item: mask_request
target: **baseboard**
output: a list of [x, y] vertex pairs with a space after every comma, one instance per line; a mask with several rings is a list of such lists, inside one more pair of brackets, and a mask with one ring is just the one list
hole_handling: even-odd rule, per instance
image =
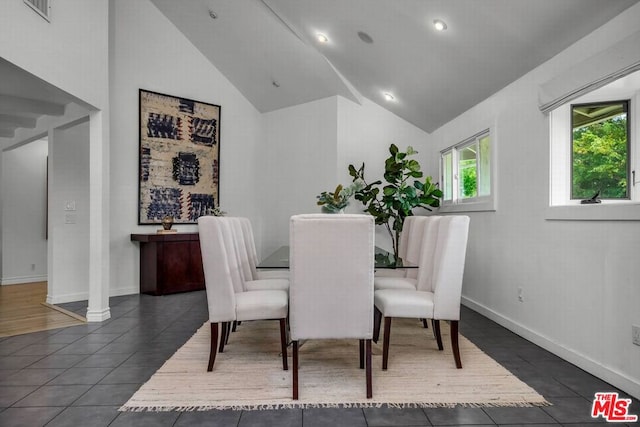
[[139, 294], [140, 292], [138, 285], [137, 286], [132, 287], [111, 288], [109, 294], [110, 297], [121, 296], [126, 295]]
[[526, 339], [597, 377], [636, 398], [640, 400], [640, 381], [630, 378], [624, 374], [613, 369], [603, 365], [599, 362], [570, 348], [566, 347], [547, 337], [517, 322], [512, 320], [482, 304], [463, 296], [461, 301], [463, 305], [481, 314]]
[[109, 319], [111, 316], [110, 312], [110, 308], [106, 308], [101, 310], [87, 310], [87, 312], [86, 316], [87, 322], [102, 322]]
[[60, 304], [67, 303], [71, 302], [84, 301], [88, 300], [88, 292], [82, 292], [78, 293], [72, 293], [52, 296], [47, 294], [46, 302], [49, 304]]
[[22, 277], [4, 278], [0, 279], [0, 285], [12, 285], [30, 283], [47, 281], [47, 275], [23, 276]]

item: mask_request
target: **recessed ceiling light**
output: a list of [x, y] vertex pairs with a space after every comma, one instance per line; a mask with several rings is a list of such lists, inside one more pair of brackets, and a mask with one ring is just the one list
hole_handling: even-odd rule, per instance
[[385, 100], [390, 102], [395, 100], [395, 98], [392, 94], [388, 92], [384, 92], [383, 95], [383, 96]]
[[316, 39], [321, 43], [327, 43], [329, 40], [327, 36], [325, 34], [321, 33], [317, 33], [316, 35]]
[[447, 29], [447, 24], [443, 21], [439, 19], [437, 19], [433, 21], [434, 28], [438, 31], [443, 31]]

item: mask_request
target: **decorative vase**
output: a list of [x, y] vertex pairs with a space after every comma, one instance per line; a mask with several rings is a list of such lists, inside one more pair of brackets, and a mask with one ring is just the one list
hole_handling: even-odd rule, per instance
[[164, 230], [170, 230], [173, 224], [174, 220], [174, 219], [172, 216], [168, 215], [162, 219], [162, 225]]

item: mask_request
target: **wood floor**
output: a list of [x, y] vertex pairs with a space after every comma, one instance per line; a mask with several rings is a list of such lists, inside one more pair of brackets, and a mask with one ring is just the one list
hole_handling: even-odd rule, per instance
[[57, 307], [46, 304], [47, 282], [38, 282], [26, 284], [0, 286], [0, 337], [10, 336], [83, 324], [85, 320], [80, 316]]

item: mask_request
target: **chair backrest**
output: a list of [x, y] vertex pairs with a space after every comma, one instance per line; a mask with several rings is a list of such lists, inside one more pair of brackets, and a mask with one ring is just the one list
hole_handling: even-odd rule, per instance
[[232, 223], [229, 218], [225, 218], [209, 216], [203, 216], [198, 219], [198, 227], [209, 313], [210, 322], [225, 322], [235, 320], [235, 294], [238, 289], [242, 290], [242, 280], [235, 250]]
[[[423, 236], [425, 229], [430, 217], [420, 216], [410, 216], [405, 219], [401, 236], [401, 243], [400, 248], [404, 248], [404, 255], [399, 252], [399, 257], [412, 264], [416, 264], [421, 266], [421, 260]], [[419, 269], [411, 268], [406, 270], [405, 277], [413, 279], [417, 278]]]
[[258, 277], [257, 270], [258, 260], [253, 231], [252, 224], [248, 218], [244, 218], [238, 217], [242, 227], [243, 234], [247, 255], [248, 265], [251, 271], [252, 280], [256, 280]]
[[412, 227], [415, 219], [419, 217], [414, 216], [410, 216], [405, 218], [403, 225], [403, 227], [398, 244], [398, 255], [402, 260], [407, 259], [407, 254], [408, 244], [410, 239], [412, 235]]
[[248, 234], [247, 228], [248, 226], [250, 231], [250, 224], [248, 218], [236, 217], [224, 217], [226, 222], [228, 222], [231, 228], [233, 237], [234, 249], [237, 260], [240, 273], [243, 282], [255, 280], [257, 275], [255, 265], [255, 247], [253, 241], [253, 237], [252, 233]]
[[424, 218], [422, 222], [423, 227], [422, 234], [415, 239], [419, 241], [419, 254], [418, 269], [407, 269], [414, 273], [417, 280], [417, 289], [421, 291], [433, 291], [433, 276], [435, 260], [435, 254], [439, 230], [439, 223], [442, 216], [429, 216]]
[[374, 237], [374, 219], [371, 215], [349, 214], [308, 214], [292, 216], [290, 222], [290, 316], [291, 336], [293, 340], [304, 339], [345, 338], [372, 339], [373, 323]]
[[461, 292], [465, 262], [467, 245], [469, 224], [470, 220], [468, 216], [457, 215], [455, 216], [444, 216], [439, 220], [437, 241], [434, 260], [432, 282], [434, 297], [434, 319], [459, 320], [460, 316], [460, 310]]

